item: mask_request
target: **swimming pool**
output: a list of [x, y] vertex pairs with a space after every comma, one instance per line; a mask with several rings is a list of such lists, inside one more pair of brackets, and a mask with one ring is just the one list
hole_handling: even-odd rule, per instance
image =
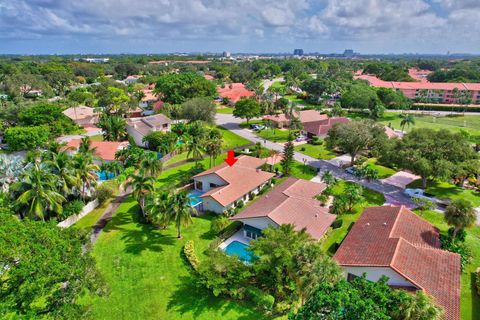
[[98, 171], [96, 172], [99, 181], [104, 181], [109, 180], [114, 178], [114, 174], [110, 172], [104, 171]]
[[238, 241], [232, 241], [229, 245], [224, 248], [224, 252], [230, 256], [235, 255], [239, 257], [239, 259], [245, 262], [251, 262], [253, 256], [251, 252], [247, 250], [249, 246]]
[[194, 190], [192, 190], [192, 191], [188, 193], [188, 197], [190, 200], [190, 205], [193, 207], [195, 207], [204, 201], [200, 197], [203, 193], [202, 191]]

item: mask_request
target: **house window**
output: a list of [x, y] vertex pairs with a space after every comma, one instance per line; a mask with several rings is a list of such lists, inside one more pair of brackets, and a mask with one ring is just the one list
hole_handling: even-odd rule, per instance
[[195, 181], [195, 189], [199, 190], [203, 190], [203, 185], [201, 181]]
[[246, 237], [251, 239], [256, 240], [258, 237], [259, 236], [255, 233], [250, 231], [246, 231]]

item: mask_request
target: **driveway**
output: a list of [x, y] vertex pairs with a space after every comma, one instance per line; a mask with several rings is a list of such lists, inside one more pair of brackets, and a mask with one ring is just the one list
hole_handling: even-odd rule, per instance
[[[340, 179], [352, 181], [360, 184], [365, 187], [384, 194], [386, 199], [386, 204], [399, 205], [405, 205], [412, 208], [414, 206], [409, 197], [403, 194], [403, 189], [377, 180], [373, 181], [368, 181], [364, 179], [359, 179], [352, 175], [348, 174], [342, 169], [327, 161], [316, 159], [298, 152], [295, 152], [294, 159], [302, 163], [305, 159], [307, 164], [318, 169], [320, 177], [326, 170], [331, 171], [334, 176]], [[229, 114], [217, 114], [216, 121], [217, 124], [222, 126], [238, 135], [255, 143], [260, 142], [264, 147], [275, 150], [283, 151], [283, 146], [279, 144], [260, 138], [250, 131], [242, 128], [238, 125], [244, 120], [236, 118]]]
[[86, 136], [90, 136], [89, 137], [98, 135], [102, 134], [102, 130], [99, 128], [88, 128], [86, 133], [78, 135], [68, 135], [57, 138], [57, 141], [62, 142], [68, 142], [75, 139], [80, 139]]

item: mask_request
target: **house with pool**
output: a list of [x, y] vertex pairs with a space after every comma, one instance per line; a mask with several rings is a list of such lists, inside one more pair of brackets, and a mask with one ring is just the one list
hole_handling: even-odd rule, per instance
[[314, 198], [327, 187], [324, 183], [319, 183], [290, 177], [238, 214], [231, 218], [231, 220], [243, 222], [243, 227], [232, 236], [221, 244], [220, 248], [230, 255], [234, 254], [239, 256], [243, 260], [249, 261], [250, 254], [247, 249], [250, 241], [256, 239], [262, 235], [262, 230], [270, 226], [277, 227], [283, 224], [292, 224], [297, 231], [304, 229], [313, 239], [318, 240], [322, 238], [336, 218], [336, 216], [329, 213], [329, 209], [321, 205], [321, 202]]
[[231, 167], [225, 163], [221, 164], [194, 176], [193, 190], [192, 194], [201, 200], [197, 202], [195, 206], [199, 211], [211, 211], [217, 213], [222, 213], [231, 208], [235, 208], [241, 202], [246, 203], [266, 185], [270, 183], [275, 174], [263, 171], [259, 168], [265, 164], [266, 160], [242, 155], [237, 158], [237, 162]]

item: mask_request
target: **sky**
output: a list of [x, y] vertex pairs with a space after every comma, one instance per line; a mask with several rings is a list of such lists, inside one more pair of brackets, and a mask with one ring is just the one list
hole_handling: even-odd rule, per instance
[[211, 52], [237, 52], [260, 53], [292, 52], [294, 48], [302, 48], [306, 52], [334, 53], [349, 48], [361, 53], [472, 53], [480, 53], [480, 0], [0, 0], [0, 54], [57, 54]]

